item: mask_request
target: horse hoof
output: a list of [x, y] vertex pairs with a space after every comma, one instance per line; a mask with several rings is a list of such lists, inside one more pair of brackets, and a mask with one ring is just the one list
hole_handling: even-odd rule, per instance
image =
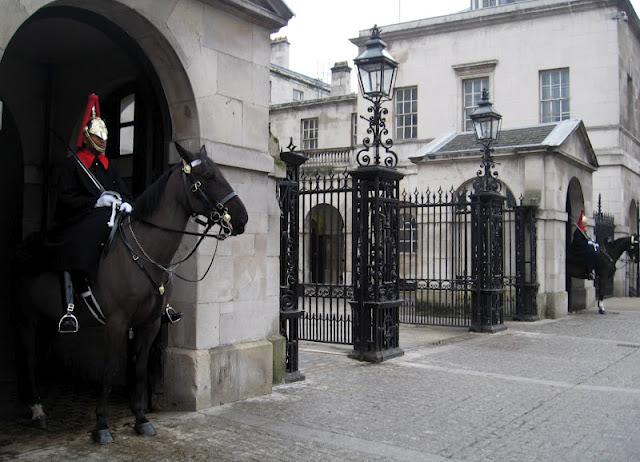
[[599, 310], [598, 313], [602, 315], [606, 314], [606, 311], [604, 310]]
[[47, 429], [47, 421], [46, 416], [40, 416], [42, 417], [33, 418], [32, 420], [32, 424], [36, 427], [45, 430]]
[[113, 442], [113, 437], [109, 429], [97, 429], [92, 431], [92, 438], [95, 443], [103, 445], [105, 444], [109, 444]]
[[156, 436], [156, 431], [154, 427], [151, 423], [152, 422], [146, 421], [148, 422], [138, 423], [140, 424], [135, 424], [134, 429], [137, 434], [145, 437], [149, 437]]

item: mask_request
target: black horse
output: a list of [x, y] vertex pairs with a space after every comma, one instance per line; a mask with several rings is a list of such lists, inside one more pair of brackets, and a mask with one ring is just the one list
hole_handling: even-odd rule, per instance
[[[626, 251], [632, 260], [637, 263], [639, 256], [639, 248], [638, 235], [632, 235], [604, 243], [597, 254], [595, 269], [596, 276], [594, 281], [599, 314], [606, 314], [603, 299], [603, 283], [613, 277], [616, 271], [616, 263], [622, 254]], [[580, 279], [587, 279], [587, 272], [585, 263], [574, 256], [569, 252], [567, 256], [567, 274], [572, 277]]]
[[[161, 317], [167, 304], [172, 273], [172, 260], [178, 248], [190, 216], [206, 217], [207, 230], [220, 231], [212, 237], [222, 238], [243, 233], [248, 217], [245, 207], [222, 174], [218, 166], [208, 156], [203, 146], [198, 154], [191, 153], [175, 143], [183, 162], [170, 169], [144, 192], [136, 202], [133, 215], [123, 220], [107, 252], [102, 255], [92, 289], [106, 319], [103, 350], [104, 358], [101, 391], [96, 410], [97, 423], [92, 435], [95, 442], [103, 444], [113, 441], [108, 425], [108, 400], [113, 380], [118, 370], [126, 348], [129, 329], [134, 332], [132, 357], [131, 409], [135, 417], [135, 430], [139, 435], [155, 436], [155, 429], [144, 415], [148, 360], [150, 348], [160, 329]], [[59, 274], [47, 272], [19, 277], [14, 298], [20, 318], [18, 333], [18, 382], [22, 397], [31, 407], [33, 420], [42, 426], [46, 426], [46, 416], [43, 410], [35, 379], [35, 336], [38, 320], [44, 318], [55, 320], [60, 316], [63, 297]], [[75, 312], [81, 325], [90, 325], [93, 321], [86, 310], [78, 308]]]

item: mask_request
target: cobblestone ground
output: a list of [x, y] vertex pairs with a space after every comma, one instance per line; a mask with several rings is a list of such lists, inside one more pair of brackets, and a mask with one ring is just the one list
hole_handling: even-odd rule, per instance
[[478, 335], [452, 329], [446, 337], [440, 329], [434, 337], [427, 328], [403, 330], [408, 342], [405, 356], [380, 364], [357, 363], [347, 357], [345, 347], [304, 344], [300, 362], [306, 376], [306, 381], [276, 387], [272, 395], [194, 413], [162, 413], [151, 416], [160, 436], [145, 440], [134, 435], [129, 417], [116, 417], [113, 427], [115, 442], [108, 447], [97, 447], [89, 443], [90, 419], [83, 431], [13, 431], [0, 434], [0, 458], [24, 460], [175, 460], [338, 461], [382, 460], [617, 461], [640, 460], [640, 299], [608, 300], [609, 315], [603, 316], [587, 311], [560, 320], [531, 323], [510, 323], [508, 331], [493, 335]]

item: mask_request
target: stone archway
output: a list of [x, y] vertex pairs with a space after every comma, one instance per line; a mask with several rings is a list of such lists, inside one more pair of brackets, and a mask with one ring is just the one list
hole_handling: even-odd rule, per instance
[[[566, 242], [565, 255], [566, 255], [571, 244], [574, 230], [581, 210], [585, 209], [584, 198], [580, 181], [574, 177], [570, 181], [567, 190], [566, 206], [567, 220], [565, 238]], [[565, 264], [565, 274], [566, 290], [568, 294], [568, 310], [571, 312], [579, 309], [583, 309], [586, 305], [587, 296], [583, 280], [572, 278], [567, 274]]]
[[345, 258], [346, 254], [345, 229], [344, 221], [338, 209], [328, 204], [318, 204], [310, 210], [305, 220], [305, 247], [308, 256], [305, 271], [309, 276], [308, 281], [319, 284], [345, 284], [346, 262]]
[[[26, 6], [18, 0], [8, 0], [3, 6], [3, 14], [0, 18], [0, 95], [4, 115], [11, 109], [12, 117], [5, 116], [6, 124], [0, 138], [14, 126], [12, 141], [0, 140], [0, 155], [6, 155], [8, 143], [21, 146], [14, 162], [3, 161], [3, 174], [21, 181], [12, 197], [0, 196], [2, 209], [11, 204], [24, 204], [12, 216], [21, 228], [18, 234], [46, 230], [51, 221], [52, 206], [55, 196], [54, 165], [67, 154], [66, 144], [73, 146], [88, 92], [98, 92], [103, 102], [103, 115], [108, 123], [117, 120], [121, 114], [120, 99], [135, 94], [134, 154], [129, 156], [111, 152], [112, 158], [125, 177], [129, 177], [133, 191], [138, 193], [168, 166], [172, 150], [171, 141], [179, 140], [189, 146], [200, 145], [199, 119], [191, 83], [183, 64], [184, 56], [175, 39], [134, 8], [135, 1], [87, 0], [32, 1]], [[0, 361], [0, 377], [13, 376], [13, 367], [4, 352]], [[15, 242], [4, 236], [0, 243], [0, 255], [10, 253]], [[10, 339], [5, 323], [0, 325], [0, 338]], [[153, 7], [163, 9], [174, 2], [155, 1]], [[85, 370], [82, 377], [92, 377], [94, 372]], [[121, 130], [117, 123], [111, 130]], [[6, 316], [4, 305], [0, 314]]]

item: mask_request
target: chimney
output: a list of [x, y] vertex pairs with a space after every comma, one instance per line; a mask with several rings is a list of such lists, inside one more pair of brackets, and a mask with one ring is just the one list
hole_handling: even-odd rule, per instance
[[351, 84], [350, 80], [351, 74], [351, 69], [346, 61], [339, 62], [336, 62], [331, 69], [332, 76], [331, 81], [331, 96], [337, 96], [346, 95], [351, 93]]
[[286, 36], [282, 37], [278, 37], [271, 40], [271, 63], [289, 69], [289, 52], [290, 44]]

